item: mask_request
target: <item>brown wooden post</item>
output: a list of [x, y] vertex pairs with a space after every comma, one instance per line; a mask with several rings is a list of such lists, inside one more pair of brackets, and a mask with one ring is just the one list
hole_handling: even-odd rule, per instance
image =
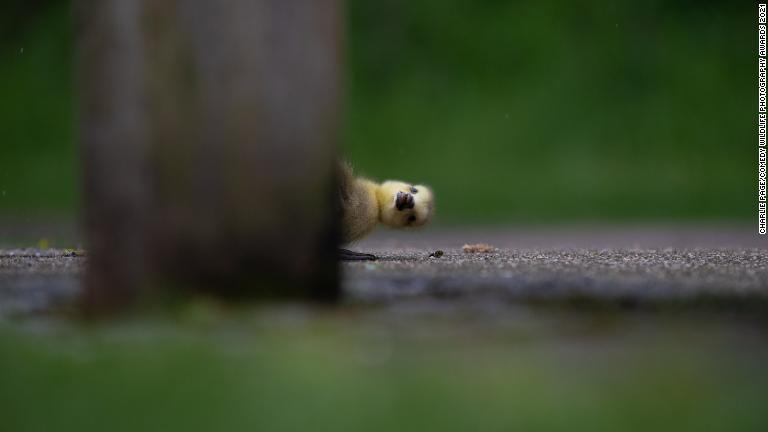
[[286, 297], [334, 299], [338, 294], [332, 180], [339, 121], [342, 31], [340, 0], [230, 0], [222, 3], [205, 0], [79, 0], [75, 10], [79, 50], [78, 68], [85, 198], [84, 209], [89, 259], [85, 298], [92, 312], [120, 309], [169, 289], [228, 297]]

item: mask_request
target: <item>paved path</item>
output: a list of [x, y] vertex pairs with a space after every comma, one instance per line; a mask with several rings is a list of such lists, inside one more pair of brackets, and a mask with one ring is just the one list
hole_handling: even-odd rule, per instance
[[345, 288], [354, 300], [390, 300], [423, 296], [443, 298], [466, 298], [493, 297], [500, 300], [533, 302], [552, 301], [611, 303], [628, 306], [644, 303], [713, 303], [724, 305], [768, 304], [768, 251], [735, 249], [667, 250], [631, 249], [532, 249], [518, 250], [502, 249], [492, 253], [465, 253], [458, 249], [445, 249], [441, 258], [430, 257], [430, 250], [399, 249], [373, 249], [381, 259], [375, 263], [346, 263]]
[[[354, 248], [377, 254], [381, 260], [371, 263], [346, 263], [345, 287], [352, 297], [364, 300], [377, 299], [381, 300], [422, 296], [475, 298], [491, 296], [503, 300], [526, 301], [576, 301], [633, 305], [643, 303], [711, 303], [735, 305], [765, 304], [768, 294], [768, 238], [761, 238], [748, 229], [716, 227], [643, 227], [639, 228], [564, 228], [521, 230], [495, 230], [437, 231], [409, 235], [402, 233], [380, 232]], [[466, 253], [461, 250], [464, 243], [487, 243], [497, 248], [493, 253]], [[440, 258], [430, 257], [437, 249], [445, 253]]]
[[[627, 307], [649, 305], [694, 306], [768, 311], [768, 242], [745, 229], [652, 227], [648, 228], [615, 228], [515, 230], [434, 230], [414, 234], [379, 232], [353, 248], [377, 254], [381, 258], [374, 262], [345, 263], [343, 284], [349, 302], [359, 304], [379, 304], [414, 299], [460, 299], [467, 303], [479, 302], [501, 304], [517, 303], [588, 304]], [[87, 259], [63, 250], [0, 249], [0, 314], [32, 313], [67, 307], [78, 294], [78, 283]], [[463, 243], [487, 242], [497, 248], [492, 253], [464, 253], [461, 248]], [[432, 256], [437, 250], [444, 252], [439, 258]]]

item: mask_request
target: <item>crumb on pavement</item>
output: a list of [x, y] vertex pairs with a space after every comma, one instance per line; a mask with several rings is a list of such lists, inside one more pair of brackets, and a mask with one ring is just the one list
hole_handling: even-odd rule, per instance
[[462, 249], [464, 253], [490, 253], [495, 251], [495, 247], [488, 244], [482, 243], [478, 243], [476, 244], [465, 244]]

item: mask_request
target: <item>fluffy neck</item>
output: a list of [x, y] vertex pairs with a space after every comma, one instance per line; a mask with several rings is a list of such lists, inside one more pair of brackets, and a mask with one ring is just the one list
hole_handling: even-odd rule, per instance
[[368, 198], [367, 199], [371, 201], [372, 205], [375, 206], [377, 214], [377, 222], [381, 222], [381, 210], [383, 203], [385, 200], [381, 191], [380, 184], [375, 182], [368, 179], [358, 179], [360, 184], [365, 191]]

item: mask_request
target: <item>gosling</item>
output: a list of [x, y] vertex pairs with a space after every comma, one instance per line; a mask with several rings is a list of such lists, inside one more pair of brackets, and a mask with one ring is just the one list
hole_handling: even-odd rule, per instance
[[[342, 241], [345, 245], [358, 240], [371, 233], [379, 222], [391, 228], [414, 228], [423, 226], [431, 220], [434, 211], [433, 194], [429, 187], [391, 180], [380, 183], [361, 177], [356, 177], [348, 164], [341, 162], [339, 166], [339, 197], [342, 234]], [[371, 254], [355, 252], [345, 249], [339, 249], [339, 259], [349, 261], [375, 260], [376, 256]]]

